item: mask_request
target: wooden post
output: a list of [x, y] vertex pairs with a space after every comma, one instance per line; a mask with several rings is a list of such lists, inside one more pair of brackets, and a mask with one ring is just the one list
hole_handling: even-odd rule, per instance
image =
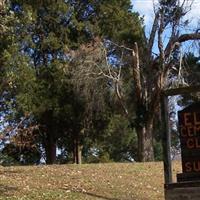
[[184, 87], [179, 88], [169, 89], [164, 91], [165, 96], [172, 96], [184, 94], [187, 94], [200, 92], [200, 85], [196, 86]]
[[172, 175], [171, 158], [171, 138], [169, 128], [169, 122], [168, 105], [168, 97], [164, 95], [162, 95], [161, 106], [162, 123], [163, 137], [163, 142], [162, 140], [163, 146], [163, 152], [164, 170], [164, 174], [165, 184], [173, 183], [172, 182]]

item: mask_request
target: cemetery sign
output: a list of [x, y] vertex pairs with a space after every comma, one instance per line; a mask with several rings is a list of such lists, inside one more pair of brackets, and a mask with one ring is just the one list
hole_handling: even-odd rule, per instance
[[183, 174], [184, 173], [200, 173], [200, 103], [195, 103], [178, 112], [179, 130], [181, 147], [182, 163]]

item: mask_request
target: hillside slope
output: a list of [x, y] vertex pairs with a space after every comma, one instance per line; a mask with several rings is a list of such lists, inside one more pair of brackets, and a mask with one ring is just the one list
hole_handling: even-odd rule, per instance
[[[123, 164], [116, 163], [106, 164], [75, 165], [64, 165], [42, 166], [11, 167], [0, 167], [0, 200], [8, 199], [13, 200], [17, 199], [24, 200], [163, 200], [164, 196], [163, 191], [163, 166], [161, 162], [155, 163], [145, 163]], [[180, 164], [175, 164], [175, 171], [180, 170]]]

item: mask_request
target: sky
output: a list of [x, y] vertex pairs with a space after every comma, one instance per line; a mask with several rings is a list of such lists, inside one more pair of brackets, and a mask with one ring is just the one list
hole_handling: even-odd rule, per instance
[[[133, 7], [133, 11], [135, 11], [139, 12], [140, 15], [144, 17], [145, 28], [146, 36], [148, 37], [150, 34], [150, 32], [154, 17], [154, 3], [156, 3], [159, 1], [157, 0], [131, 0]], [[200, 22], [200, 0], [187, 0], [190, 5], [192, 1], [193, 1], [192, 8], [186, 15], [184, 19], [185, 20], [189, 19], [189, 25], [182, 30], [181, 32], [184, 33], [188, 33], [193, 32], [194, 29], [195, 31], [198, 25], [198, 22]], [[183, 47], [183, 51], [189, 51], [193, 49], [193, 46], [188, 42], [189, 43], [185, 42]], [[170, 31], [168, 29], [164, 34], [164, 39], [165, 37], [164, 44], [167, 44], [168, 37], [167, 37], [170, 33]], [[158, 46], [154, 47], [154, 53], [157, 53], [158, 51], [157, 47]], [[179, 0], [182, 2], [183, 2], [183, 0]]]
[[[141, 16], [144, 16], [144, 20], [146, 27], [146, 29], [147, 35], [150, 30], [150, 24], [152, 24], [154, 14], [153, 9], [153, 2], [157, 3], [156, 2], [159, 0], [131, 0], [133, 5], [133, 10], [139, 12]], [[186, 18], [189, 19], [190, 19], [190, 27], [191, 27], [197, 26], [197, 23], [200, 18], [200, 0], [194, 0], [192, 7], [192, 10], [187, 14]], [[192, 2], [192, 0], [189, 0], [189, 2]], [[184, 0], [179, 0], [182, 1]]]
[[[153, 2], [158, 2], [158, 0], [131, 0], [132, 2], [133, 7], [133, 11], [137, 11], [142, 16], [144, 16], [144, 20], [145, 26], [146, 35], [149, 36], [149, 35], [154, 17], [153, 4]], [[187, 14], [185, 20], [189, 19], [190, 23], [186, 30], [183, 31], [190, 32], [195, 29], [200, 21], [200, 0], [194, 0], [191, 11], [188, 13]], [[188, 50], [192, 48], [192, 46], [186, 44], [181, 48]], [[157, 53], [158, 51], [157, 47], [154, 47], [153, 51]], [[182, 109], [182, 108], [176, 105], [176, 111]], [[169, 31], [165, 33], [169, 35]], [[189, 0], [190, 3], [193, 0]], [[177, 98], [177, 97], [178, 96], [174, 97]], [[184, 0], [179, 0], [182, 1]]]

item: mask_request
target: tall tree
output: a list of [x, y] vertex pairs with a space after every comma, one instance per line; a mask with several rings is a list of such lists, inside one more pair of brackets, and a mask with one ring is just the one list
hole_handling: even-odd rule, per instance
[[[42, 140], [46, 153], [47, 163], [50, 164], [55, 162], [56, 154], [56, 141], [60, 133], [58, 133], [59, 128], [57, 121], [60, 117], [63, 121], [67, 117], [62, 118], [59, 114], [65, 111], [68, 104], [67, 102], [63, 104], [62, 99], [70, 95], [70, 91], [68, 90], [66, 81], [67, 81], [65, 74], [63, 74], [61, 69], [63, 64], [63, 50], [67, 39], [66, 34], [67, 30], [62, 29], [63, 25], [58, 26], [63, 16], [61, 15], [69, 8], [66, 4], [61, 2], [56, 8], [51, 6], [48, 2], [40, 4], [33, 5], [33, 2], [21, 2], [12, 1], [9, 8], [15, 13], [17, 20], [13, 27], [16, 45], [11, 46], [4, 54], [7, 64], [6, 75], [10, 86], [10, 90], [13, 94], [12, 98], [15, 102], [15, 109], [23, 115], [27, 113], [33, 114], [35, 118], [35, 122], [40, 124], [41, 129], [44, 139]], [[50, 20], [52, 16], [55, 20]]]
[[[181, 29], [182, 22], [183, 18], [191, 8], [191, 1], [185, 1], [182, 3], [178, 1], [171, 0], [169, 1], [159, 1], [159, 4], [155, 8], [155, 16], [150, 35], [149, 39], [147, 41], [147, 47], [145, 59], [146, 60], [142, 59], [141, 54], [138, 50], [138, 46], [139, 45], [135, 44], [133, 50], [133, 76], [134, 84], [136, 95], [136, 99], [135, 103], [138, 110], [137, 118], [142, 122], [136, 129], [138, 134], [139, 148], [139, 156], [141, 161], [149, 161], [154, 159], [153, 151], [153, 126], [156, 115], [159, 109], [160, 98], [163, 90], [167, 87], [168, 83], [169, 74], [175, 65], [176, 60], [174, 56], [179, 48], [184, 42], [188, 41], [192, 41], [200, 39], [200, 34], [197, 32], [188, 33]], [[153, 55], [153, 47], [156, 43], [159, 51], [158, 55]], [[171, 31], [167, 41], [164, 41], [164, 35], [167, 29]], [[143, 108], [145, 112], [141, 112], [141, 108]]]
[[[188, 20], [184, 21], [182, 20], [191, 9], [191, 1], [185, 1], [181, 2], [179, 1], [171, 0], [169, 1], [161, 1], [156, 5], [154, 5], [155, 16], [149, 38], [146, 37], [146, 43], [140, 43], [126, 40], [122, 42], [116, 43], [110, 38], [106, 41], [97, 41], [97, 44], [99, 51], [95, 50], [95, 57], [86, 59], [85, 63], [90, 63], [90, 73], [87, 66], [85, 73], [94, 76], [107, 78], [107, 80], [113, 87], [122, 109], [123, 109], [125, 114], [134, 125], [137, 133], [138, 143], [138, 161], [150, 161], [154, 160], [154, 152], [153, 145], [155, 122], [159, 118], [160, 100], [163, 90], [169, 86], [171, 72], [178, 66], [177, 64], [180, 46], [185, 42], [200, 40], [200, 35], [197, 30], [188, 34], [181, 26], [188, 24]], [[131, 91], [132, 96], [131, 107], [127, 102], [127, 90], [126, 85], [128, 79], [131, 84], [132, 92]], [[131, 78], [129, 75], [127, 68], [131, 69]], [[154, 53], [154, 48], [158, 49], [158, 53]], [[130, 108], [130, 107], [134, 108], [134, 112]], [[168, 35], [167, 39], [163, 36]]]
[[[67, 72], [69, 68], [70, 62], [73, 57], [73, 53], [81, 44], [93, 41], [96, 37], [108, 39], [112, 38], [116, 41], [125, 41], [125, 39], [133, 42], [141, 38], [142, 28], [137, 14], [131, 12], [130, 1], [126, 0], [114, 1], [66, 1], [60, 1], [56, 4], [46, 1], [19, 1], [10, 1], [10, 8], [14, 13], [17, 19], [13, 27], [13, 36], [15, 39], [15, 44], [11, 46], [4, 54], [7, 66], [6, 75], [12, 95], [11, 100], [14, 101], [14, 109], [23, 115], [29, 114], [33, 114], [37, 123], [41, 125], [41, 129], [45, 137], [44, 144], [46, 150], [47, 162], [52, 164], [55, 160], [56, 142], [61, 132], [72, 130], [68, 124], [73, 124], [73, 130], [79, 132], [81, 129], [78, 123], [71, 123], [72, 121], [79, 120], [80, 115], [76, 115], [75, 107], [80, 108], [78, 101], [75, 101], [74, 94], [68, 81], [70, 80], [70, 73]], [[67, 126], [61, 130], [59, 127], [63, 127], [64, 122]], [[113, 16], [113, 10], [117, 11]], [[80, 133], [74, 133], [75, 136]]]

